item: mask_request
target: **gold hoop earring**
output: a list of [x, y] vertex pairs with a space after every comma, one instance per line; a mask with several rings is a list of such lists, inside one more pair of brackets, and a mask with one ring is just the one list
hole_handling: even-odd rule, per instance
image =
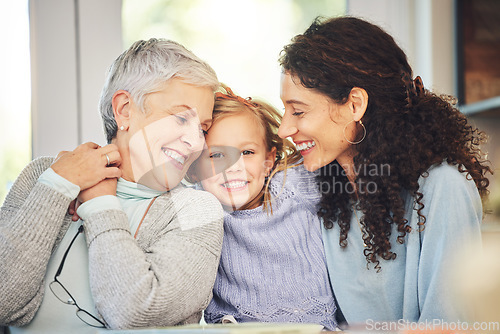
[[366, 129], [364, 125], [360, 119], [359, 123], [363, 128], [363, 137], [358, 141], [354, 142], [349, 140], [345, 134], [345, 131], [347, 127], [350, 123], [355, 122], [355, 120], [353, 120], [349, 122], [344, 126], [343, 132], [345, 140], [351, 144], [355, 145], [360, 143], [365, 139], [366, 135]]

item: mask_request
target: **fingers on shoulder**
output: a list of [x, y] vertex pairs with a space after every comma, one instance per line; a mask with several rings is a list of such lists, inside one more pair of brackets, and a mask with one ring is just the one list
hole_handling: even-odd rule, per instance
[[77, 149], [97, 149], [101, 146], [93, 142], [87, 142], [78, 146]]
[[121, 164], [122, 160], [119, 150], [117, 145], [113, 144], [109, 144], [99, 149], [100, 153], [105, 157], [106, 157], [106, 155], [109, 160], [109, 165], [118, 166]]

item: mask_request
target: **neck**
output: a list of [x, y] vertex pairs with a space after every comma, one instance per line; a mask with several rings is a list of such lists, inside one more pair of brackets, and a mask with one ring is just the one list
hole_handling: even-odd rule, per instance
[[124, 138], [118, 134], [112, 141], [111, 143], [117, 145], [120, 155], [121, 159], [121, 163], [119, 167], [122, 173], [122, 178], [128, 181], [136, 183], [132, 169], [128, 144], [124, 144]]
[[349, 181], [353, 187], [353, 189], [356, 189], [355, 181], [357, 176], [355, 170], [353, 160], [354, 156], [358, 153], [352, 147], [342, 155], [337, 158], [337, 161], [343, 169]]

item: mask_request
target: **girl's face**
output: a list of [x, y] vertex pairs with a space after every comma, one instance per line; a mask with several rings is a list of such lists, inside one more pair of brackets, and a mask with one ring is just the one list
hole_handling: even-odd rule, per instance
[[147, 95], [145, 104], [146, 114], [140, 111], [136, 104], [130, 103], [130, 120], [128, 132], [128, 149], [130, 156], [129, 165], [123, 177], [157, 190], [164, 191], [171, 189], [178, 185], [185, 175], [187, 170], [193, 161], [200, 155], [205, 143], [203, 131], [207, 130], [210, 125], [214, 100], [213, 93], [209, 87], [198, 87], [185, 83], [179, 79], [170, 79], [160, 91]]
[[335, 160], [342, 164], [344, 160], [352, 159], [352, 146], [344, 136], [344, 129], [346, 125], [345, 134], [352, 142], [356, 136], [356, 128], [348, 103], [341, 105], [334, 103], [326, 96], [312, 89], [304, 87], [297, 78], [285, 73], [281, 79], [281, 98], [285, 107], [285, 112], [278, 132], [281, 138], [291, 137], [304, 159], [304, 165], [307, 170], [314, 171], [326, 165]]
[[199, 159], [210, 159], [210, 164], [203, 162], [199, 166], [216, 165], [221, 163], [217, 160], [230, 159], [231, 152], [237, 150], [239, 158], [231, 158], [236, 162], [223, 172], [205, 179], [201, 181], [203, 188], [216, 196], [221, 203], [228, 209], [234, 210], [255, 208], [262, 204], [261, 192], [265, 184], [265, 178], [272, 168], [275, 158], [275, 148], [271, 152], [267, 152], [265, 141], [265, 132], [254, 115], [244, 112], [239, 114], [222, 117], [213, 124], [206, 136], [206, 140], [208, 147], [207, 156]]

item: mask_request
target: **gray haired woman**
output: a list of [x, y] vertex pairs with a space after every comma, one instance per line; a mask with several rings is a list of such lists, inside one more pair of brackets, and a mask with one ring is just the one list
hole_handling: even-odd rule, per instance
[[[100, 108], [108, 144], [102, 148], [93, 143], [82, 144], [71, 152], [61, 152], [56, 159], [47, 157], [36, 159], [25, 168], [10, 191], [1, 210], [0, 223], [0, 325], [9, 326], [11, 333], [95, 332], [95, 326], [117, 329], [162, 326], [198, 322], [210, 299], [220, 254], [222, 238], [222, 212], [219, 202], [210, 194], [185, 187], [180, 183], [190, 165], [199, 155], [204, 145], [204, 132], [210, 127], [217, 77], [208, 65], [182, 46], [172, 41], [152, 39], [137, 42], [116, 59], [110, 69], [101, 97]], [[68, 211], [68, 206], [77, 199], [81, 205]], [[77, 213], [81, 220], [72, 219]]]

